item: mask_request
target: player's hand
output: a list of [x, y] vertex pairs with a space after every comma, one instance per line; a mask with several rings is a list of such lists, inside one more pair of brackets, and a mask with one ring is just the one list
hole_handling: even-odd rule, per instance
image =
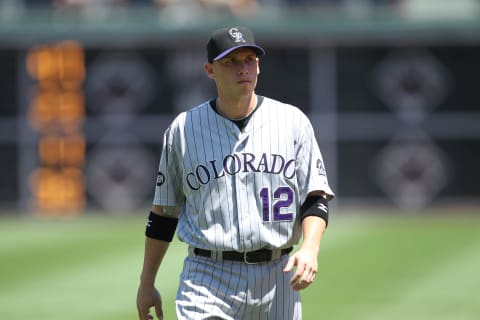
[[159, 292], [153, 287], [147, 287], [140, 286], [137, 293], [137, 307], [139, 318], [141, 320], [151, 320], [155, 318], [150, 314], [150, 308], [154, 306], [156, 316], [159, 320], [163, 320], [162, 300]]
[[298, 291], [307, 288], [313, 281], [316, 275], [318, 266], [317, 259], [317, 252], [310, 250], [302, 248], [297, 252], [290, 257], [283, 271], [286, 272], [290, 272], [295, 266], [296, 269], [294, 274], [290, 281], [290, 286], [291, 284], [293, 290]]

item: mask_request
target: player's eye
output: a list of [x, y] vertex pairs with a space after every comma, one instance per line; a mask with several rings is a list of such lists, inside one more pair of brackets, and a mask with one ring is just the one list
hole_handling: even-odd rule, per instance
[[221, 63], [225, 66], [240, 66], [244, 64], [248, 65], [249, 66], [257, 62], [257, 57], [254, 55], [251, 56], [248, 56], [244, 58], [240, 59], [233, 57], [228, 57], [221, 60]]
[[227, 58], [223, 60], [223, 64], [228, 66], [233, 65], [235, 64], [235, 60], [232, 58]]
[[255, 56], [249, 56], [245, 59], [245, 63], [249, 65], [250, 65], [256, 62], [257, 61], [257, 57]]

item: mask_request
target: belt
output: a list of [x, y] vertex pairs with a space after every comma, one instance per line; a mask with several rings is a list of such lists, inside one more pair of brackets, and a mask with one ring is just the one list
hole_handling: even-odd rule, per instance
[[283, 249], [276, 249], [272, 250], [266, 249], [262, 249], [254, 251], [247, 252], [227, 251], [213, 251], [197, 248], [193, 248], [193, 253], [198, 256], [213, 258], [220, 260], [238, 261], [243, 262], [247, 264], [257, 264], [272, 261], [277, 259], [284, 255], [289, 253], [294, 249], [291, 247]]

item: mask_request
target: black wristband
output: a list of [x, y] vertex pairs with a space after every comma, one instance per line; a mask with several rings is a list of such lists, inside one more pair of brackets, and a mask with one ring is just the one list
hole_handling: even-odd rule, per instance
[[178, 222], [178, 218], [169, 217], [161, 216], [152, 212], [150, 212], [147, 223], [146, 228], [145, 235], [150, 238], [171, 242], [175, 233]]
[[309, 196], [305, 201], [300, 208], [301, 220], [302, 220], [308, 216], [317, 216], [325, 220], [328, 227], [329, 210], [328, 205], [328, 201], [324, 197], [320, 196]]

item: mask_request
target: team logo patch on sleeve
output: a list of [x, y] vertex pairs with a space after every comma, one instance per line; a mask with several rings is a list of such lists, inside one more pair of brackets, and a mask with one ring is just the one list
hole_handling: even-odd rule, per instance
[[322, 160], [321, 159], [317, 159], [316, 165], [317, 171], [318, 169], [318, 174], [321, 175], [326, 176], [326, 171]]
[[165, 176], [162, 172], [158, 172], [157, 180], [156, 181], [156, 185], [159, 187], [164, 184], [165, 180]]

